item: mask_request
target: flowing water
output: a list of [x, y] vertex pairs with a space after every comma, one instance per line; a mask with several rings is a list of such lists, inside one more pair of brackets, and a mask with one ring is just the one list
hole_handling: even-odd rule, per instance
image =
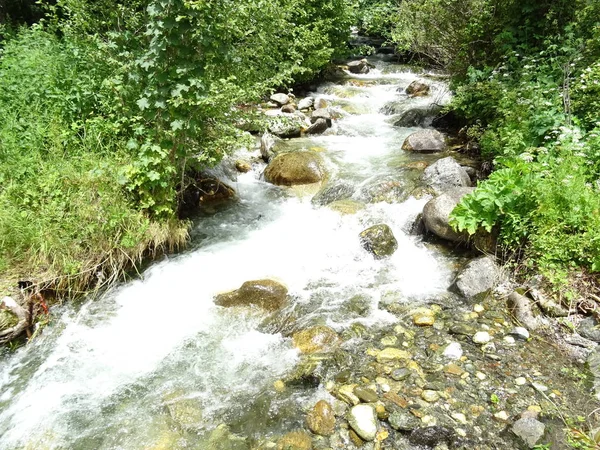
[[[379, 305], [392, 292], [395, 301], [418, 302], [445, 294], [453, 277], [453, 259], [406, 232], [428, 198], [401, 197], [399, 202], [369, 203], [355, 214], [345, 215], [331, 209], [312, 205], [310, 196], [298, 196], [260, 180], [261, 166], [253, 171], [239, 176], [235, 185], [240, 201], [195, 223], [193, 250], [163, 259], [146, 270], [140, 277], [82, 305], [61, 307], [53, 312], [53, 322], [35, 342], [0, 360], [0, 449], [91, 449], [206, 448], [207, 434], [222, 422], [247, 436], [283, 433], [302, 423], [301, 409], [328, 395], [322, 387], [298, 388], [283, 396], [275, 391], [272, 384], [295, 367], [300, 357], [283, 325], [265, 327], [266, 314], [253, 310], [225, 309], [212, 304], [216, 293], [236, 289], [247, 280], [273, 278], [286, 284], [294, 302], [286, 309], [296, 328], [323, 323], [342, 333], [358, 323], [369, 327], [392, 323], [397, 319]], [[380, 109], [391, 101], [404, 102], [406, 108], [447, 101], [445, 84], [429, 80], [434, 92], [426, 98], [408, 99], [401, 91], [418, 76], [402, 68], [375, 60], [378, 69], [342, 82], [321, 85], [314, 95], [326, 99], [342, 115], [325, 135], [289, 141], [289, 146], [319, 150], [326, 161], [331, 180], [344, 180], [356, 187], [355, 200], [364, 200], [369, 187], [388, 180], [409, 192], [418, 174], [409, 165], [424, 158], [401, 151], [403, 139], [415, 129], [394, 127]], [[390, 259], [376, 260], [360, 246], [358, 233], [377, 222], [390, 225], [399, 243], [399, 249]], [[183, 429], [172, 424], [178, 420], [185, 422]]]

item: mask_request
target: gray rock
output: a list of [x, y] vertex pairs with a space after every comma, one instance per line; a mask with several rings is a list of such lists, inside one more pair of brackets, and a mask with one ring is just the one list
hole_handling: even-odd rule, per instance
[[365, 58], [360, 60], [354, 61], [348, 63], [347, 65], [350, 72], [356, 74], [365, 74], [369, 73], [370, 69], [368, 62]]
[[526, 341], [526, 340], [530, 338], [530, 334], [528, 330], [526, 328], [522, 327], [515, 327], [508, 333], [518, 339]]
[[276, 185], [292, 186], [297, 185], [311, 184], [321, 181], [325, 175], [319, 155], [313, 152], [305, 151], [299, 151], [279, 154], [271, 160], [264, 173], [264, 177], [266, 181]]
[[443, 353], [443, 356], [447, 358], [452, 360], [456, 360], [460, 359], [463, 355], [463, 350], [459, 342], [451, 342], [445, 349]]
[[406, 368], [400, 368], [393, 370], [391, 374], [392, 379], [396, 381], [402, 381], [408, 378], [412, 373], [410, 369]]
[[500, 268], [496, 263], [494, 257], [490, 256], [483, 256], [470, 261], [460, 272], [457, 277], [455, 284], [456, 289], [458, 293], [469, 299], [489, 291], [504, 277]]
[[360, 190], [360, 199], [367, 203], [377, 203], [381, 202], [392, 203], [399, 203], [404, 201], [408, 196], [412, 186], [407, 184], [407, 180], [400, 180], [390, 177], [377, 177], [376, 179], [370, 180], [363, 185]]
[[396, 430], [401, 431], [411, 431], [419, 427], [420, 421], [415, 417], [411, 414], [401, 411], [396, 411], [390, 415], [388, 420], [391, 427]]
[[276, 142], [274, 137], [269, 133], [265, 132], [261, 138], [260, 143], [260, 148], [261, 156], [264, 161], [268, 163], [274, 155], [274, 149]]
[[377, 259], [382, 259], [391, 255], [398, 249], [398, 244], [389, 226], [384, 224], [378, 224], [367, 229], [360, 233], [360, 241], [363, 248], [372, 254]]
[[444, 135], [437, 130], [429, 129], [424, 129], [411, 134], [407, 137], [402, 146], [402, 150], [423, 153], [432, 153], [447, 151], [447, 146]]
[[471, 181], [469, 176], [463, 167], [459, 164], [451, 157], [447, 157], [439, 160], [425, 169], [423, 176], [423, 181], [434, 190], [437, 195], [453, 187], [471, 187]]
[[306, 131], [307, 134], [320, 134], [326, 131], [329, 127], [328, 123], [326, 119], [319, 118], [314, 122], [313, 123]]
[[314, 98], [312, 97], [306, 97], [298, 102], [298, 110], [306, 110], [311, 108], [314, 104]]
[[492, 338], [488, 332], [482, 331], [481, 332], [474, 333], [476, 334], [472, 337], [473, 342], [477, 344], [485, 344], [489, 343], [492, 339]]
[[281, 111], [284, 113], [286, 113], [290, 114], [296, 112], [296, 109], [294, 105], [290, 103], [287, 104], [281, 107]]
[[425, 206], [423, 212], [423, 218], [426, 229], [433, 233], [439, 237], [454, 242], [464, 242], [468, 240], [468, 233], [464, 232], [457, 232], [449, 223], [449, 216], [452, 211], [464, 196], [473, 192], [474, 188], [466, 187], [451, 188], [451, 189], [431, 200]]
[[324, 119], [330, 123], [331, 123], [331, 118], [332, 120], [331, 114], [328, 108], [319, 108], [321, 109], [316, 109], [312, 112], [311, 117], [311, 122], [314, 123], [318, 120], [320, 119]]
[[270, 100], [280, 106], [286, 105], [290, 102], [290, 98], [287, 94], [281, 93], [277, 93], [272, 95], [271, 94]]
[[348, 415], [348, 421], [351, 427], [359, 437], [366, 441], [372, 441], [375, 439], [377, 431], [377, 418], [375, 410], [371, 405], [361, 404], [351, 408]]
[[518, 420], [514, 423], [511, 429], [513, 433], [524, 441], [529, 448], [533, 448], [543, 436], [545, 432], [545, 425], [534, 418], [526, 417]]
[[388, 114], [392, 113], [393, 114], [399, 114], [399, 117], [394, 119], [393, 125], [397, 127], [412, 127], [423, 126], [431, 123], [435, 115], [439, 110], [435, 108], [412, 108], [404, 111], [400, 111], [396, 108], [388, 108], [384, 107], [383, 112]]
[[593, 381], [592, 383], [594, 395], [596, 399], [600, 400], [600, 346], [597, 346], [589, 355], [586, 361], [586, 365], [593, 377]]
[[332, 184], [326, 186], [322, 189], [313, 197], [312, 202], [315, 205], [324, 206], [339, 200], [344, 200], [350, 198], [354, 193], [355, 187], [351, 184], [343, 181]]

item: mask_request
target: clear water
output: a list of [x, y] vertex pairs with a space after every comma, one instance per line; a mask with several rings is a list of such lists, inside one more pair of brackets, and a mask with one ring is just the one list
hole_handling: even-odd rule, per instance
[[[428, 200], [411, 198], [402, 203], [373, 203], [354, 215], [343, 215], [328, 208], [312, 206], [310, 198], [291, 195], [260, 180], [260, 168], [240, 176], [235, 184], [240, 200], [234, 205], [196, 223], [193, 250], [152, 265], [140, 278], [78, 307], [69, 306], [53, 311], [55, 319], [39, 339], [0, 361], [0, 449], [135, 449], [160, 448], [161, 442], [176, 433], [179, 447], [190, 448], [219, 423], [235, 423], [248, 434], [282, 430], [297, 423], [296, 411], [325, 394], [321, 389], [275, 398], [273, 383], [294, 367], [299, 357], [288, 336], [265, 332], [260, 325], [267, 316], [262, 312], [215, 307], [212, 300], [217, 293], [234, 289], [249, 279], [274, 278], [286, 284], [295, 302], [287, 309], [301, 310], [300, 324], [324, 323], [341, 332], [356, 322], [368, 325], [394, 322], [395, 317], [378, 306], [383, 292], [396, 292], [403, 301], [419, 301], [445, 292], [452, 278], [451, 261], [404, 231]], [[365, 86], [324, 84], [315, 95], [325, 98], [344, 115], [326, 135], [295, 141], [292, 145], [322, 148], [332, 178], [346, 180], [360, 187], [386, 177], [401, 181], [409, 175], [400, 168], [403, 163], [424, 158], [406, 154], [400, 148], [405, 137], [414, 129], [395, 128], [379, 110], [389, 101], [402, 100], [410, 107], [448, 100], [445, 85], [433, 82], [433, 95], [424, 99], [405, 99], [398, 91], [418, 77], [411, 72], [393, 72], [393, 67], [380, 62], [370, 74], [354, 77]], [[377, 261], [359, 246], [358, 233], [376, 222], [390, 225], [399, 243], [399, 250], [389, 259]], [[174, 399], [191, 401], [203, 411], [192, 432], [173, 430], [167, 406]], [[367, 300], [367, 306], [358, 312], [347, 305], [356, 295]], [[344, 113], [349, 106], [362, 114]]]

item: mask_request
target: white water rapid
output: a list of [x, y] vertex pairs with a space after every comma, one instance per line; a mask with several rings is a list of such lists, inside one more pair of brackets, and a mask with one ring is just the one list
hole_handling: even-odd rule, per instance
[[[395, 321], [395, 316], [380, 307], [381, 298], [392, 292], [399, 301], [414, 302], [445, 294], [453, 275], [452, 260], [406, 231], [427, 200], [411, 198], [399, 203], [373, 203], [354, 214], [344, 215], [329, 208], [312, 205], [310, 196], [300, 197], [259, 180], [263, 166], [237, 178], [238, 203], [196, 222], [194, 250], [167, 258], [151, 266], [138, 278], [80, 306], [65, 306], [53, 312], [53, 322], [37, 340], [0, 360], [0, 449], [118, 449], [199, 448], [190, 436], [203, 436], [222, 423], [234, 423], [247, 434], [283, 430], [299, 422], [292, 413], [324, 391], [318, 389], [276, 399], [272, 384], [293, 368], [300, 356], [285, 333], [268, 332], [261, 325], [267, 315], [261, 312], [217, 307], [212, 303], [216, 293], [236, 289], [246, 280], [277, 278], [288, 287], [301, 323], [328, 325], [341, 333], [355, 323], [371, 326]], [[401, 92], [418, 75], [379, 61], [369, 75], [353, 76], [353, 83], [325, 84], [313, 95], [324, 98], [344, 114], [325, 135], [296, 140], [289, 145], [320, 149], [333, 179], [345, 179], [360, 188], [386, 178], [404, 183], [411, 172], [401, 169], [407, 162], [424, 159], [401, 151], [402, 141], [414, 129], [394, 127], [380, 109], [391, 100], [405, 101], [407, 108], [446, 100], [444, 84], [428, 80], [434, 91], [428, 98], [409, 99]], [[358, 234], [370, 225], [388, 223], [399, 242], [399, 249], [390, 259], [376, 260], [360, 246]], [[201, 408], [192, 434], [181, 434], [171, 445], [163, 444], [175, 432], [170, 421], [174, 413], [164, 407], [174, 398], [196, 402]], [[358, 310], [348, 303], [358, 297], [364, 303]]]

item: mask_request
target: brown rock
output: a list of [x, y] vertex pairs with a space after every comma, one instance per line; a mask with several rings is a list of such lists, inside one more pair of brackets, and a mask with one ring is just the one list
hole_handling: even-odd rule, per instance
[[429, 94], [430, 90], [430, 86], [420, 81], [414, 80], [406, 89], [406, 93], [412, 97], [425, 96]]
[[279, 154], [273, 158], [267, 167], [264, 173], [264, 177], [266, 181], [276, 185], [281, 185], [288, 186], [309, 184], [319, 182], [324, 178], [324, 173], [320, 156], [314, 152], [306, 151], [291, 152]]
[[281, 438], [278, 442], [277, 446], [277, 450], [312, 450], [312, 440], [309, 434], [303, 431], [297, 431], [288, 433]]
[[333, 409], [329, 403], [323, 400], [317, 402], [313, 409], [307, 414], [307, 423], [308, 427], [313, 433], [324, 436], [329, 436], [333, 434], [336, 422]]
[[245, 173], [249, 172], [252, 168], [250, 163], [246, 161], [242, 160], [237, 160], [235, 163], [235, 167], [238, 172]]
[[341, 340], [336, 332], [332, 329], [326, 326], [316, 326], [296, 333], [292, 336], [293, 344], [297, 348], [303, 353], [308, 354], [324, 352], [330, 351], [338, 347], [341, 342]]
[[255, 305], [264, 309], [271, 311], [279, 309], [284, 305], [287, 299], [288, 289], [283, 285], [273, 280], [263, 279], [265, 280], [258, 280], [245, 282], [239, 289], [231, 292], [217, 295], [215, 299], [215, 304], [226, 307]]

